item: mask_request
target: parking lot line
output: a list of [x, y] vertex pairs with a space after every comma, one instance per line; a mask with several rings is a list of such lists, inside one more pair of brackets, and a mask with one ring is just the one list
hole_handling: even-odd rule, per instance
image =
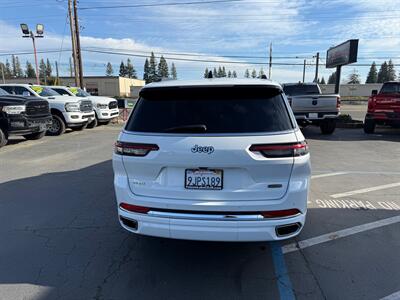
[[304, 240], [297, 243], [293, 243], [283, 246], [282, 249], [283, 254], [285, 254], [293, 252], [316, 245], [330, 241], [345, 237], [366, 231], [397, 223], [400, 223], [400, 215], [393, 217], [365, 224], [364, 224], [338, 231], [329, 233], [319, 236]]
[[377, 186], [374, 187], [361, 189], [347, 192], [330, 195], [330, 197], [335, 198], [341, 198], [351, 196], [357, 194], [367, 193], [369, 192], [386, 189], [397, 187], [399, 187], [400, 186], [400, 182], [396, 183], [395, 183]]
[[326, 174], [314, 175], [310, 177], [313, 179], [328, 177], [342, 175], [349, 174], [346, 172], [335, 172], [333, 173], [328, 173]]
[[390, 295], [380, 299], [381, 300], [399, 300], [400, 298], [400, 291], [396, 292]]
[[281, 300], [296, 300], [293, 290], [292, 285], [288, 273], [281, 246], [279, 242], [271, 242], [270, 244], [275, 273], [276, 278], [277, 280], [278, 288]]

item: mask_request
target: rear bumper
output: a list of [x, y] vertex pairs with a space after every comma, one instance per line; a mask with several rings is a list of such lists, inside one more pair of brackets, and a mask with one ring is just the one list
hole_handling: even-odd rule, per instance
[[[297, 236], [304, 225], [307, 209], [307, 203], [310, 180], [310, 171], [309, 156], [298, 158], [294, 164], [288, 189], [284, 197], [274, 200], [248, 200], [248, 199], [227, 201], [207, 199], [196, 200], [190, 199], [171, 199], [139, 196], [132, 193], [125, 170], [120, 157], [114, 155], [113, 163], [114, 167], [114, 183], [121, 226], [131, 232], [138, 234], [180, 239], [212, 241], [264, 241], [281, 240]], [[245, 220], [220, 220], [214, 221], [208, 220], [168, 218], [130, 212], [119, 208], [121, 202], [157, 209], [163, 209], [176, 211], [207, 212], [251, 212], [272, 211], [292, 209], [297, 209], [302, 213], [293, 217], [277, 219]], [[300, 223], [300, 230], [285, 236], [277, 236], [276, 231], [277, 226], [293, 224]], [[133, 229], [121, 223], [121, 217], [137, 222], [137, 229]]]
[[[258, 241], [269, 241], [286, 239], [298, 235], [303, 227], [305, 222], [306, 213], [291, 218], [257, 221], [215, 221], [199, 220], [183, 219], [163, 218], [128, 212], [118, 207], [118, 212], [121, 226], [125, 229], [133, 233], [158, 237], [190, 240], [213, 241], [239, 242]], [[276, 227], [289, 224], [299, 224], [300, 228], [293, 233], [282, 237], [278, 236], [276, 232]], [[124, 224], [123, 220], [128, 220], [136, 222], [138, 228], [133, 228]]]
[[382, 121], [384, 123], [400, 124], [400, 112], [376, 112], [370, 113], [371, 112], [367, 113], [365, 118], [368, 119], [372, 119], [379, 122], [380, 121]]
[[[294, 113], [296, 120], [307, 121], [316, 121], [328, 119], [334, 119], [339, 117], [340, 113], [341, 112], [320, 112], [316, 113], [308, 112], [296, 112]], [[315, 114], [317, 115], [312, 115]]]

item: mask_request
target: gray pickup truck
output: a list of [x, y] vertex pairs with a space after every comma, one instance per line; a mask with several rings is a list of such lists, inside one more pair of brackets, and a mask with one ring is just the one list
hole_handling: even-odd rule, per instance
[[331, 134], [335, 131], [336, 125], [336, 121], [340, 113], [340, 96], [336, 94], [327, 95], [323, 95], [318, 84], [314, 83], [287, 83], [283, 85], [283, 89], [291, 106], [297, 121], [299, 125], [304, 127], [311, 124], [319, 126], [321, 130], [322, 134]]

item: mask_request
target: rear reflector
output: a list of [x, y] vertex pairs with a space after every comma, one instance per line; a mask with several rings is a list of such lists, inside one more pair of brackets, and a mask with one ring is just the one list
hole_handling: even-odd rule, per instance
[[132, 212], [139, 213], [147, 214], [150, 210], [150, 208], [139, 206], [129, 204], [125, 203], [121, 203], [120, 205], [120, 209], [121, 208], [128, 211]]
[[115, 153], [120, 155], [131, 156], [143, 157], [145, 156], [152, 151], [158, 151], [159, 149], [158, 145], [152, 144], [146, 144], [132, 143], [117, 141], [115, 144]]
[[260, 152], [264, 157], [271, 158], [292, 157], [301, 156], [305, 155], [309, 153], [308, 145], [306, 141], [298, 143], [284, 144], [270, 144], [252, 145], [249, 150], [253, 152]]
[[265, 218], [277, 218], [290, 217], [295, 216], [301, 213], [298, 209], [289, 209], [287, 210], [269, 211], [267, 211], [261, 212], [261, 215]]

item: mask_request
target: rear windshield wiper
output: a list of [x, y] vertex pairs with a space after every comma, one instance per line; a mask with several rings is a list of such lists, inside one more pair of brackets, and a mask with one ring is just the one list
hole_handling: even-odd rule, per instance
[[207, 130], [207, 126], [203, 124], [192, 124], [194, 125], [189, 125], [173, 127], [165, 129], [164, 132], [177, 133], [195, 133], [200, 132], [200, 133], [208, 131]]

